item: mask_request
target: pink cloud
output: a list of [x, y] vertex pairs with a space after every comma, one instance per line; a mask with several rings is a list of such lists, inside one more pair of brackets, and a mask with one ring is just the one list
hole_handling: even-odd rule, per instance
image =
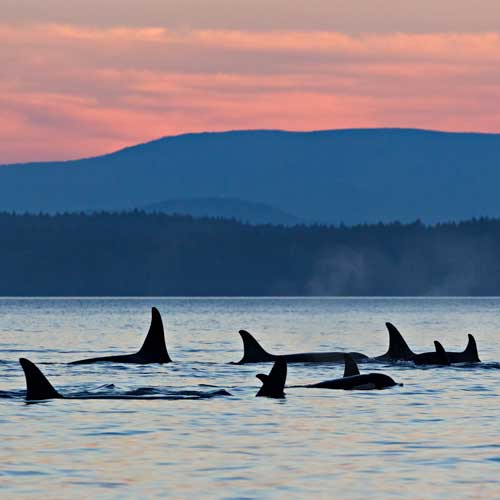
[[0, 25], [0, 163], [19, 161], [72, 158], [103, 153], [131, 144], [165, 135], [196, 131], [247, 128], [281, 128], [295, 130], [354, 127], [405, 126], [453, 130], [500, 131], [500, 117], [494, 106], [500, 96], [500, 35], [496, 33], [454, 34], [367, 34], [355, 36], [332, 32], [255, 32], [214, 30], [174, 31], [161, 28], [93, 28], [65, 25]]

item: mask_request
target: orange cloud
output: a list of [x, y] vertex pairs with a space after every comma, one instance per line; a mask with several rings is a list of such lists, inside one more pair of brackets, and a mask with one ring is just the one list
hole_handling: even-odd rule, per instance
[[138, 28], [122, 27], [100, 28], [48, 24], [44, 25], [0, 25], [0, 162], [72, 158], [103, 153], [134, 143], [165, 135], [196, 131], [247, 128], [280, 128], [296, 130], [355, 127], [404, 126], [454, 130], [500, 131], [500, 116], [493, 105], [500, 96], [500, 37], [499, 33], [367, 34], [356, 36], [333, 32], [255, 32], [220, 30], [187, 30], [175, 31], [154, 27]]

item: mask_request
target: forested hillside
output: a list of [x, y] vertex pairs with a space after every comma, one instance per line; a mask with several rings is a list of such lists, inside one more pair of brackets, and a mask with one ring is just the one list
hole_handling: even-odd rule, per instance
[[426, 227], [419, 222], [405, 225], [398, 223], [349, 227], [307, 226], [252, 226], [229, 220], [131, 212], [119, 214], [22, 215], [0, 214], [0, 294], [4, 296], [25, 295], [205, 295], [500, 295], [500, 220], [484, 219]]

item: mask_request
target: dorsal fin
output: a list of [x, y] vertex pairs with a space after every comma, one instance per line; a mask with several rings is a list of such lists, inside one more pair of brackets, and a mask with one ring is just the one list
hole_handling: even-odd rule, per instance
[[247, 363], [253, 363], [257, 362], [272, 361], [276, 357], [266, 352], [258, 342], [248, 331], [244, 330], [240, 330], [239, 333], [242, 339], [243, 343], [244, 352], [243, 357], [239, 362], [240, 364]]
[[440, 342], [436, 341], [434, 341], [435, 348], [438, 358], [438, 364], [445, 365], [450, 365], [450, 362], [447, 354], [444, 348]]
[[478, 353], [477, 345], [474, 337], [470, 334], [468, 334], [468, 343], [464, 351], [463, 350], [463, 354], [467, 356], [467, 361], [470, 362], [480, 362], [480, 359]]
[[356, 362], [353, 357], [349, 354], [345, 353], [344, 356], [345, 366], [344, 373], [343, 377], [348, 377], [358, 375], [360, 375], [360, 372]]
[[258, 374], [257, 376], [263, 384], [256, 396], [261, 396], [275, 398], [284, 398], [284, 387], [286, 382], [287, 372], [287, 364], [285, 358], [281, 357], [278, 357], [275, 362], [269, 374], [270, 375]]
[[137, 353], [137, 355], [144, 357], [150, 362], [165, 363], [171, 362], [167, 349], [165, 339], [163, 323], [160, 313], [156, 307], [152, 307], [152, 317], [149, 331], [141, 348]]
[[26, 400], [39, 400], [63, 398], [54, 388], [45, 376], [35, 364], [25, 358], [20, 358], [19, 361], [24, 371], [26, 382]]
[[389, 347], [387, 353], [383, 356], [395, 360], [409, 360], [414, 357], [414, 354], [409, 347], [401, 334], [395, 326], [391, 323], [387, 322], [386, 324], [389, 334]]

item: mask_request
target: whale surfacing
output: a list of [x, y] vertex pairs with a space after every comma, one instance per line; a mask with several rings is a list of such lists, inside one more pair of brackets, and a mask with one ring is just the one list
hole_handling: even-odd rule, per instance
[[480, 360], [475, 339], [472, 334], [468, 334], [468, 343], [463, 352], [446, 352], [438, 341], [439, 346], [435, 343], [436, 351], [417, 354], [411, 350], [400, 332], [392, 323], [385, 323], [389, 333], [389, 347], [387, 352], [383, 355], [375, 357], [374, 360], [381, 361], [411, 361], [418, 365], [422, 365], [426, 364], [433, 365], [446, 365], [456, 363], [478, 363]]
[[275, 362], [269, 374], [259, 374], [255, 376], [262, 382], [262, 386], [256, 395], [256, 397], [285, 398], [284, 390], [287, 374], [287, 361], [282, 357], [278, 357]]
[[478, 353], [477, 345], [474, 336], [468, 333], [468, 343], [464, 351], [460, 352], [447, 352], [450, 363], [460, 363], [464, 362], [467, 363], [477, 363], [481, 362]]
[[149, 400], [157, 401], [162, 400], [194, 400], [207, 399], [220, 396], [232, 396], [228, 391], [221, 389], [209, 392], [193, 391], [189, 390], [172, 394], [145, 396], [134, 391], [127, 394], [105, 394], [85, 395], [79, 394], [64, 396], [59, 393], [35, 364], [26, 358], [20, 358], [19, 361], [23, 369], [26, 381], [26, 402], [32, 402], [50, 400], [54, 399], [77, 400], [138, 400], [142, 401]]
[[[245, 330], [240, 330], [239, 333], [243, 342], [244, 353], [242, 359], [234, 364], [244, 364], [276, 361], [278, 358], [282, 358], [288, 363], [332, 363], [344, 361], [344, 352], [319, 352], [276, 355], [267, 352], [249, 332]], [[357, 352], [351, 352], [350, 355], [357, 361], [368, 359], [368, 356]]]
[[376, 373], [360, 374], [359, 370], [355, 361], [349, 354], [345, 354], [345, 365], [344, 376], [341, 378], [329, 380], [313, 384], [303, 385], [298, 387], [345, 390], [379, 390], [399, 385], [403, 385], [397, 383], [388, 375], [381, 373]]
[[434, 341], [435, 348], [435, 352], [428, 352], [419, 354], [415, 354], [412, 360], [416, 365], [429, 365], [448, 366], [451, 364], [448, 355], [442, 345], [438, 341]]
[[167, 363], [172, 361], [168, 353], [165, 340], [164, 329], [162, 319], [160, 313], [157, 308], [152, 307], [152, 317], [149, 330], [141, 349], [136, 353], [123, 355], [105, 356], [74, 361], [68, 364], [87, 364], [101, 362], [130, 363], [136, 364]]
[[26, 400], [64, 399], [64, 397], [56, 390], [37, 366], [26, 358], [20, 358], [19, 361], [24, 372], [26, 381]]

